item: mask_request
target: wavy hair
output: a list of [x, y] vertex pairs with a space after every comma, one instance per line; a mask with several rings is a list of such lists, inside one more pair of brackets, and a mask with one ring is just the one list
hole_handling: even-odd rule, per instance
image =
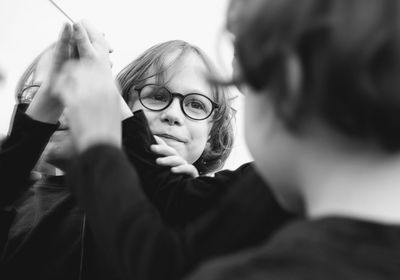
[[[181, 40], [172, 40], [152, 46], [124, 68], [117, 76], [116, 80], [121, 89], [124, 100], [128, 102], [135, 87], [140, 87], [148, 79], [152, 77], [156, 78], [156, 83], [162, 84], [166, 81], [164, 75], [166, 71], [179, 63], [189, 53], [194, 53], [201, 59], [209, 72], [209, 79], [215, 102], [220, 106], [213, 115], [213, 123], [211, 128], [208, 142], [205, 149], [200, 157], [194, 164], [200, 174], [205, 174], [214, 172], [223, 166], [232, 149], [233, 143], [233, 131], [232, 122], [233, 112], [231, 108], [231, 101], [225, 88], [222, 86], [212, 82], [219, 74], [212, 62], [204, 52], [198, 47]], [[177, 50], [180, 51], [178, 56], [169, 63], [166, 62], [168, 55]]]

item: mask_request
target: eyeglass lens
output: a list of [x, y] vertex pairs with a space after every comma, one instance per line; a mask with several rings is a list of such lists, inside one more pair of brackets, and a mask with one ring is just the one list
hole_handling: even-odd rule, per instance
[[[167, 88], [159, 86], [153, 85], [148, 85], [142, 88], [140, 96], [141, 101], [144, 106], [151, 110], [162, 110], [168, 107], [172, 101], [173, 95]], [[182, 108], [185, 114], [191, 118], [196, 119], [202, 119], [206, 118], [211, 114], [213, 109], [213, 105], [211, 101], [206, 97], [200, 94], [192, 93], [183, 96], [181, 100], [182, 104]]]

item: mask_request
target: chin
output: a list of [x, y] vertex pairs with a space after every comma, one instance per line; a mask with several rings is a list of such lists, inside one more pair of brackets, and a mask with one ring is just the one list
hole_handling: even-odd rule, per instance
[[71, 160], [73, 155], [73, 152], [68, 149], [66, 149], [56, 145], [51, 145], [47, 147], [42, 156], [42, 160], [49, 164], [50, 164], [63, 171], [65, 171]]
[[57, 134], [56, 137], [53, 137], [46, 147], [42, 155], [42, 160], [64, 171], [69, 164], [72, 158], [76, 153], [74, 147], [70, 138], [68, 137], [61, 137], [57, 138]]

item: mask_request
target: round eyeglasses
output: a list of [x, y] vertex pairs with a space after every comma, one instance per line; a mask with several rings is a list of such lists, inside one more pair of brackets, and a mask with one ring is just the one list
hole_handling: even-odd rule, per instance
[[211, 116], [214, 110], [220, 107], [208, 97], [202, 94], [196, 93], [190, 93], [185, 95], [178, 93], [173, 93], [169, 90], [166, 87], [154, 84], [147, 84], [142, 87], [138, 89], [136, 89], [138, 93], [140, 103], [146, 108], [152, 111], [161, 111], [167, 108], [172, 102], [175, 97], [179, 98], [182, 111], [184, 115], [191, 119], [196, 120], [202, 120], [206, 119]]

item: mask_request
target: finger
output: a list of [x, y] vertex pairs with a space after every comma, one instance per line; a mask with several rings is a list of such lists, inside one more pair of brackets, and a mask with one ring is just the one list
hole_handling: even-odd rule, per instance
[[103, 36], [107, 46], [108, 51], [110, 54], [114, 52], [114, 49], [110, 43], [106, 38], [105, 35], [105, 33], [102, 33], [102, 37]]
[[156, 161], [156, 162], [158, 165], [175, 167], [176, 166], [183, 165], [187, 164], [187, 162], [179, 156], [168, 156], [166, 157], [157, 158]]
[[80, 21], [80, 24], [84, 27], [87, 32], [88, 35], [91, 42], [98, 41], [105, 41], [103, 33], [101, 32], [88, 21], [84, 19]]
[[167, 145], [165, 141], [158, 136], [154, 135], [154, 137], [157, 143], [161, 145]]
[[101, 32], [96, 29], [93, 25], [86, 20], [82, 20], [81, 23], [82, 25], [85, 29], [88, 35], [89, 39], [93, 46], [94, 45], [99, 46], [105, 50], [107, 50], [107, 54], [109, 51], [109, 45], [105, 39], [105, 38]]
[[194, 178], [198, 177], [199, 175], [198, 171], [193, 165], [189, 164], [184, 164], [186, 165], [181, 165], [174, 167], [171, 168], [171, 172], [178, 174], [185, 174], [190, 176]]
[[178, 156], [178, 154], [175, 149], [172, 148], [165, 144], [154, 144], [150, 146], [151, 151], [155, 152], [154, 153], [166, 156]]
[[73, 38], [75, 42], [80, 56], [82, 57], [90, 55], [93, 51], [93, 48], [88, 35], [85, 29], [81, 23], [74, 23], [73, 26], [74, 30], [73, 34]]
[[63, 63], [69, 59], [70, 51], [70, 43], [72, 36], [72, 32], [71, 27], [68, 23], [64, 24], [59, 36], [54, 52], [53, 59], [54, 71], [58, 71], [62, 68]]

